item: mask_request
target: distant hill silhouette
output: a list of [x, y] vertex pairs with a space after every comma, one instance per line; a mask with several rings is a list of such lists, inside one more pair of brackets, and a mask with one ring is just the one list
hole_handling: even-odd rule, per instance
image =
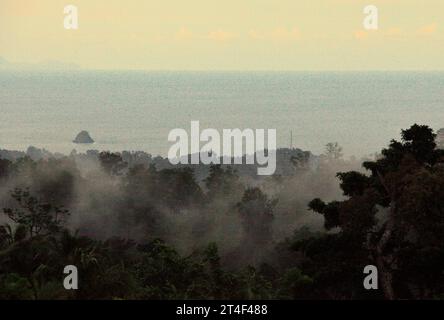
[[80, 69], [80, 66], [74, 63], [65, 62], [54, 60], [50, 60], [42, 61], [37, 63], [15, 62], [11, 62], [0, 56], [0, 69], [13, 70], [21, 69], [28, 70], [41, 70], [50, 71], [55, 70], [59, 71], [68, 70], [76, 70]]

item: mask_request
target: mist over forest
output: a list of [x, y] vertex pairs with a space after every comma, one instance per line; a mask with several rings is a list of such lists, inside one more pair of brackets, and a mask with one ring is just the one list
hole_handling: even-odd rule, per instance
[[[273, 176], [257, 176], [255, 165], [171, 165], [167, 159], [142, 152], [111, 153], [91, 150], [86, 153], [56, 154], [31, 147], [25, 152], [0, 150], [0, 204], [3, 209], [0, 225], [0, 298], [9, 299], [195, 299], [272, 299], [435, 298], [444, 293], [443, 285], [429, 279], [440, 277], [444, 261], [441, 230], [444, 225], [444, 203], [441, 196], [444, 189], [443, 152], [437, 148], [433, 131], [426, 126], [415, 125], [402, 132], [402, 141], [392, 140], [387, 149], [369, 159], [344, 159], [341, 146], [330, 142], [321, 156], [297, 149], [278, 149], [277, 154], [277, 170]], [[362, 269], [369, 264], [377, 265], [381, 274], [381, 291], [367, 291], [362, 288]], [[64, 290], [61, 281], [63, 267], [70, 264], [77, 266], [84, 285], [74, 292]], [[419, 258], [415, 262], [405, 258], [412, 253]]]
[[[73, 152], [68, 156], [30, 147], [26, 152], [0, 151], [4, 163], [0, 193], [1, 208], [14, 207], [16, 202], [11, 196], [11, 191], [17, 188], [24, 190], [43, 201], [68, 210], [70, 214], [65, 223], [69, 229], [97, 239], [106, 239], [110, 237], [121, 237], [139, 241], [160, 238], [187, 253], [213, 241], [219, 244], [221, 250], [227, 253], [236, 251], [247, 235], [242, 226], [242, 220], [236, 207], [241, 201], [246, 189], [257, 188], [269, 201], [273, 201], [273, 219], [269, 221], [267, 234], [249, 235], [258, 238], [266, 238], [266, 244], [271, 245], [291, 235], [298, 226], [306, 225], [318, 230], [322, 229], [322, 220], [308, 211], [307, 203], [316, 196], [332, 200], [342, 198], [335, 172], [359, 169], [360, 163], [355, 160], [343, 160], [340, 145], [331, 143], [323, 155], [317, 156], [299, 149], [278, 149], [277, 154], [277, 169], [274, 176], [257, 176], [256, 165], [171, 165], [167, 158], [154, 157], [144, 152], [129, 152], [115, 153], [92, 150], [85, 153]], [[266, 248], [260, 246], [255, 250], [258, 254]], [[244, 263], [258, 262], [253, 259]], [[1, 221], [7, 222], [4, 215]]]

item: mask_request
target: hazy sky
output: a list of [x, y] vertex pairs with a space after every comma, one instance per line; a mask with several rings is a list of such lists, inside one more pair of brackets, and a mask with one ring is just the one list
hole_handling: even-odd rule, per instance
[[[101, 69], [196, 70], [444, 70], [444, 0], [223, 0], [0, 0], [0, 56], [13, 63], [40, 63], [52, 60], [75, 63], [84, 68]], [[379, 8], [379, 31], [365, 31], [362, 24], [364, 19], [363, 7], [372, 4]], [[68, 4], [77, 5], [79, 12], [79, 30], [65, 30], [63, 26], [64, 15], [63, 9]]]

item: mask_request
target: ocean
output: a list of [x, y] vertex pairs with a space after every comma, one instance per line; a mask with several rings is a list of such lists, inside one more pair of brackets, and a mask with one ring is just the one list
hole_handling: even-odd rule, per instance
[[[171, 144], [167, 138], [170, 130], [176, 128], [190, 129], [190, 121], [199, 120], [201, 128], [230, 129], [234, 128], [277, 129], [277, 147], [290, 147], [290, 131], [294, 147], [309, 150], [316, 154], [322, 153], [327, 142], [338, 142], [344, 149], [345, 156], [364, 156], [379, 151], [394, 138], [399, 139], [401, 129], [416, 123], [429, 125], [435, 130], [444, 127], [444, 73], [436, 72], [200, 72], [119, 72], [97, 71], [53, 72], [0, 71], [0, 149], [25, 150], [30, 146], [68, 154], [74, 149], [81, 152], [91, 149], [117, 151], [145, 151], [154, 155], [166, 155]], [[87, 130], [96, 142], [91, 145], [79, 145], [71, 142], [81, 130]]]

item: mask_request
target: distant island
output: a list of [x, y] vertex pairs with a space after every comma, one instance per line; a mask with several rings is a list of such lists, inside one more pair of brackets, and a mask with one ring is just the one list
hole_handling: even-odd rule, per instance
[[94, 141], [91, 137], [89, 133], [86, 131], [81, 131], [76, 137], [73, 141], [73, 143], [82, 144], [90, 144], [94, 143]]
[[0, 56], [0, 71], [6, 70], [10, 70], [43, 71], [62, 71], [68, 70], [70, 71], [75, 70], [79, 70], [82, 68], [75, 63], [55, 60], [45, 60], [33, 63], [27, 62], [14, 61], [10, 61]]

